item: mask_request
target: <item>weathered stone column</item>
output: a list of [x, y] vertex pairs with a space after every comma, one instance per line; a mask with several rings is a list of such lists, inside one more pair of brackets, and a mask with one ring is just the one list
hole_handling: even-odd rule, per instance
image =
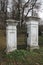
[[38, 22], [39, 18], [33, 17], [28, 18], [30, 17], [28, 17], [26, 21], [27, 29], [27, 48], [30, 47], [30, 49], [39, 49], [38, 40]]
[[17, 49], [17, 21], [9, 19], [10, 20], [7, 20], [6, 33], [6, 41], [7, 47], [6, 51], [9, 52], [11, 52]]

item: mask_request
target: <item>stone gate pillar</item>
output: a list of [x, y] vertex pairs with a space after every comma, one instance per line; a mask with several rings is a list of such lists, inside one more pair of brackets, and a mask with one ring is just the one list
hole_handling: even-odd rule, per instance
[[27, 47], [30, 47], [30, 49], [39, 49], [38, 40], [38, 21], [39, 19], [35, 17], [29, 17], [31, 18], [28, 17], [26, 22], [27, 28]]
[[17, 22], [14, 20], [9, 20], [11, 19], [7, 20], [6, 33], [6, 41], [7, 47], [6, 51], [9, 52], [11, 52], [17, 49]]

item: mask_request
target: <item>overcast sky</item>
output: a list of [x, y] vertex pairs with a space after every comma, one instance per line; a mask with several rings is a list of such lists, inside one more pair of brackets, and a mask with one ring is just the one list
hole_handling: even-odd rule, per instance
[[39, 17], [43, 20], [43, 0], [40, 0], [41, 5], [38, 12]]
[[[40, 2], [41, 4], [41, 5], [38, 11], [36, 12], [38, 12], [38, 16], [42, 19], [43, 19], [43, 0], [39, 0], [36, 2]], [[10, 2], [8, 3], [9, 5], [7, 6], [11, 8], [12, 6], [12, 1], [14, 0], [8, 0]], [[26, 8], [24, 13], [26, 16], [26, 14], [28, 10], [28, 8]], [[30, 16], [31, 16], [31, 12], [27, 15]], [[25, 0], [25, 2], [29, 1], [27, 0]], [[15, 0], [17, 2], [19, 0]], [[10, 11], [10, 9], [7, 10]], [[20, 0], [23, 1], [24, 1], [24, 0]], [[2, 0], [0, 0], [0, 1], [1, 1]], [[3, 1], [4, 1], [5, 0], [3, 0]]]
[[[40, 19], [41, 18], [43, 21], [43, 0], [39, 0], [36, 2], [41, 4], [38, 10], [36, 8], [37, 13]], [[28, 8], [26, 8], [24, 13], [26, 16], [26, 14], [28, 10]], [[31, 10], [28, 15], [29, 16], [31, 16]]]

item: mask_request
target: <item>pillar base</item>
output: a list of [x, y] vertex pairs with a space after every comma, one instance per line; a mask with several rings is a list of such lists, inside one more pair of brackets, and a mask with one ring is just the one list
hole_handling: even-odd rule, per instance
[[6, 49], [6, 54], [7, 54], [16, 50], [17, 50], [17, 48], [13, 48], [11, 49]]
[[39, 49], [39, 45], [37, 46], [27, 46], [27, 50], [31, 50], [30, 51], [35, 49]]

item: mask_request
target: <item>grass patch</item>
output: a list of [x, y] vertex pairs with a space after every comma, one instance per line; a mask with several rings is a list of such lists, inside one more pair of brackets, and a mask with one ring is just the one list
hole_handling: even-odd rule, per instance
[[18, 65], [43, 65], [43, 48], [38, 49], [40, 50], [36, 50], [29, 52], [31, 51], [25, 50], [16, 50], [11, 53], [7, 54], [4, 54], [4, 58], [8, 59], [7, 60], [6, 64], [7, 63], [9, 65], [15, 65], [13, 64]]

